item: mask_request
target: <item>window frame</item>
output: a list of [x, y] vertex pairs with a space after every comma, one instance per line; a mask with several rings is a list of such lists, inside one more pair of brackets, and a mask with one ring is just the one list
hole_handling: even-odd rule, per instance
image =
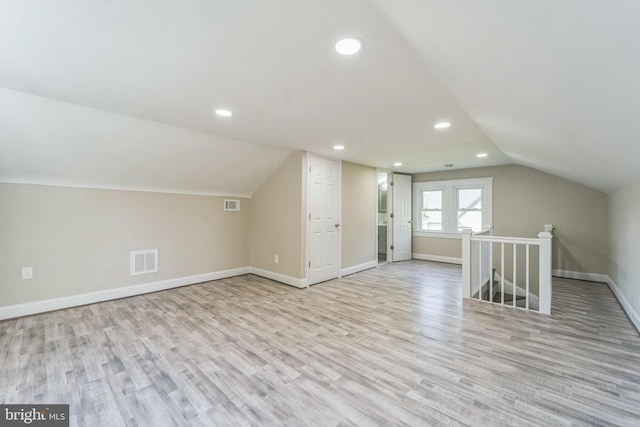
[[[480, 204], [483, 206], [484, 199], [483, 195], [485, 190], [483, 186], [465, 187], [461, 187], [459, 186], [454, 188], [455, 198], [456, 231], [460, 232], [459, 225], [460, 216], [460, 212], [480, 212], [482, 216], [484, 209], [482, 206], [480, 209], [464, 209], [460, 207], [460, 190], [480, 190], [481, 192]], [[481, 221], [482, 225], [481, 229], [485, 229], [485, 222], [483, 217], [481, 217]]]
[[[491, 228], [493, 223], [492, 210], [492, 191], [493, 177], [485, 177], [480, 178], [462, 179], [439, 181], [413, 182], [413, 226], [414, 224], [413, 235], [415, 236], [449, 238], [457, 239], [461, 238], [461, 233], [458, 229], [458, 189], [482, 189], [482, 230]], [[423, 195], [423, 191], [433, 191], [436, 190], [442, 190], [442, 230], [434, 230], [430, 231], [422, 228], [422, 217]]]
[[441, 230], [436, 230], [422, 229], [430, 232], [443, 232], [444, 228], [444, 213], [445, 209], [444, 200], [444, 189], [440, 188], [432, 188], [430, 189], [426, 189], [421, 191], [421, 202], [419, 208], [419, 220], [422, 225], [422, 214], [425, 210], [421, 207], [424, 205], [423, 193], [428, 191], [431, 192], [441, 191], [441, 209], [425, 209], [426, 211], [437, 212], [441, 212]]

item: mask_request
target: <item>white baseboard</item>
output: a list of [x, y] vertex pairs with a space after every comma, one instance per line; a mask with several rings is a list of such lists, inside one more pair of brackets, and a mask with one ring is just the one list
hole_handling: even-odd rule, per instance
[[434, 255], [414, 253], [412, 255], [412, 259], [424, 260], [438, 262], [454, 264], [462, 265], [462, 259], [460, 258], [449, 257]]
[[307, 288], [307, 280], [294, 277], [258, 268], [250, 267], [250, 273], [259, 276], [263, 277], [286, 284], [298, 288]]
[[573, 271], [557, 269], [552, 269], [552, 276], [572, 279], [589, 281], [603, 283], [607, 283], [608, 275], [605, 274], [589, 273]]
[[640, 317], [639, 313], [635, 310], [615, 283], [608, 275], [606, 282], [612, 291], [629, 318], [639, 333], [640, 333]]
[[341, 276], [346, 276], [352, 274], [353, 274], [366, 270], [377, 267], [379, 261], [375, 260], [369, 262], [342, 269], [341, 272]]
[[15, 305], [0, 307], [0, 320], [18, 317], [95, 303], [134, 296], [189, 285], [231, 277], [250, 273], [250, 267], [240, 268], [170, 279], [143, 284], [117, 288], [58, 298], [50, 299]]

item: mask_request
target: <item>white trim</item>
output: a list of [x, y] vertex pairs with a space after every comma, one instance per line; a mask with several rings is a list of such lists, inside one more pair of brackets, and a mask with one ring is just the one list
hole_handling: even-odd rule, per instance
[[552, 276], [557, 277], [588, 281], [595, 282], [603, 283], [607, 283], [609, 278], [608, 275], [604, 274], [590, 273], [574, 271], [565, 270], [557, 269], [552, 269]]
[[250, 273], [250, 267], [239, 268], [164, 280], [137, 285], [116, 288], [58, 298], [50, 299], [15, 305], [0, 307], [0, 320], [7, 319], [68, 308], [139, 295], [200, 283], [242, 275]]
[[424, 181], [417, 181], [413, 183], [418, 185], [418, 187], [427, 189], [432, 188], [438, 188], [444, 186], [453, 186], [460, 187], [467, 186], [472, 187], [478, 185], [487, 185], [493, 183], [493, 177], [481, 177], [477, 178], [458, 179], [450, 180]]
[[305, 253], [304, 268], [304, 272], [306, 284], [304, 284], [308, 287], [309, 266], [310, 258], [310, 248], [309, 237], [311, 232], [310, 227], [311, 226], [310, 219], [310, 198], [309, 181], [310, 175], [309, 170], [311, 153], [304, 150], [302, 158], [302, 165], [301, 178], [302, 176], [301, 189], [305, 200], [301, 200], [301, 210], [303, 217], [304, 230], [300, 230], [303, 237], [301, 244], [301, 252], [303, 249]]
[[0, 183], [7, 184], [30, 185], [67, 188], [76, 189], [97, 190], [116, 191], [142, 192], [168, 194], [201, 196], [222, 197], [231, 197], [252, 199], [252, 194], [248, 193], [235, 193], [231, 194], [227, 193], [203, 192], [184, 191], [172, 189], [157, 189], [145, 187], [104, 186], [87, 184], [73, 184], [48, 181], [31, 180], [27, 181], [2, 178]]
[[266, 270], [254, 267], [250, 267], [250, 273], [255, 275], [276, 281], [285, 284], [298, 288], [304, 288], [308, 287], [307, 283], [307, 279], [302, 279]]
[[413, 253], [412, 256], [413, 259], [424, 260], [438, 262], [454, 264], [462, 265], [462, 258], [447, 257], [443, 256], [433, 255], [427, 254]]
[[[413, 226], [413, 233], [424, 233], [417, 236], [426, 236], [450, 238], [449, 236], [458, 234], [457, 211], [457, 190], [468, 188], [482, 188], [482, 228], [491, 228], [493, 223], [493, 217], [492, 206], [493, 202], [492, 191], [493, 177], [481, 177], [479, 178], [462, 179], [438, 181], [423, 181], [413, 182], [412, 187], [413, 206], [412, 210]], [[438, 190], [442, 191], [442, 230], [429, 231], [421, 229], [422, 203], [423, 191]]]
[[[338, 203], [337, 210], [340, 227], [338, 227], [338, 245], [337, 249], [338, 255], [338, 274], [340, 275], [342, 268], [342, 259], [343, 237], [343, 218], [342, 214], [343, 209], [342, 202], [342, 188], [343, 180], [342, 176], [343, 162], [340, 158], [338, 161], [339, 170], [338, 168], [338, 180], [337, 199]], [[309, 277], [309, 272], [307, 272], [306, 276]], [[306, 237], [309, 239], [310, 235]]]
[[607, 275], [606, 283], [612, 291], [625, 312], [636, 329], [640, 334], [640, 316], [629, 302], [621, 291], [617, 286], [613, 280]]
[[[386, 261], [390, 262], [394, 262], [394, 252], [391, 248], [393, 244], [394, 223], [393, 212], [394, 189], [394, 185], [391, 185], [393, 181], [393, 172], [389, 172], [387, 175], [387, 226], [386, 253]], [[412, 195], [412, 203], [414, 203], [413, 193]]]
[[524, 238], [516, 237], [481, 235], [476, 235], [478, 236], [472, 234], [470, 238], [471, 241], [489, 242], [496, 243], [521, 244], [525, 244], [529, 245], [540, 246], [540, 242], [539, 238]]
[[437, 238], [454, 239], [461, 240], [462, 236], [462, 233], [449, 233], [438, 231], [422, 231], [414, 230], [412, 236], [417, 237]]
[[[387, 232], [386, 241], [385, 256], [387, 262], [393, 262], [393, 252], [391, 249], [393, 242], [393, 218], [391, 218], [391, 214], [393, 210], [393, 185], [390, 185], [393, 180], [393, 171], [389, 171], [387, 174]], [[413, 195], [412, 197], [412, 204], [413, 202]]]
[[378, 265], [378, 260], [368, 262], [364, 263], [350, 267], [342, 269], [341, 272], [341, 277], [356, 273], [373, 268], [377, 267]]

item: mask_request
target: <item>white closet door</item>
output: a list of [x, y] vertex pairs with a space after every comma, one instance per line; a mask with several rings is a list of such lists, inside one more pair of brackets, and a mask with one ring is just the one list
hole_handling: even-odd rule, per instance
[[309, 155], [309, 162], [309, 231], [308, 242], [309, 248], [308, 281], [309, 285], [339, 277], [340, 269], [340, 206], [341, 162]]

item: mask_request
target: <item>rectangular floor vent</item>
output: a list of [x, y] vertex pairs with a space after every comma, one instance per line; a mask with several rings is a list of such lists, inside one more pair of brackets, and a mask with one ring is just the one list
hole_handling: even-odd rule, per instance
[[226, 199], [224, 201], [224, 210], [227, 211], [240, 211], [240, 200]]
[[154, 273], [158, 271], [158, 249], [151, 249], [147, 250], [130, 251], [130, 273], [132, 276], [141, 274]]

